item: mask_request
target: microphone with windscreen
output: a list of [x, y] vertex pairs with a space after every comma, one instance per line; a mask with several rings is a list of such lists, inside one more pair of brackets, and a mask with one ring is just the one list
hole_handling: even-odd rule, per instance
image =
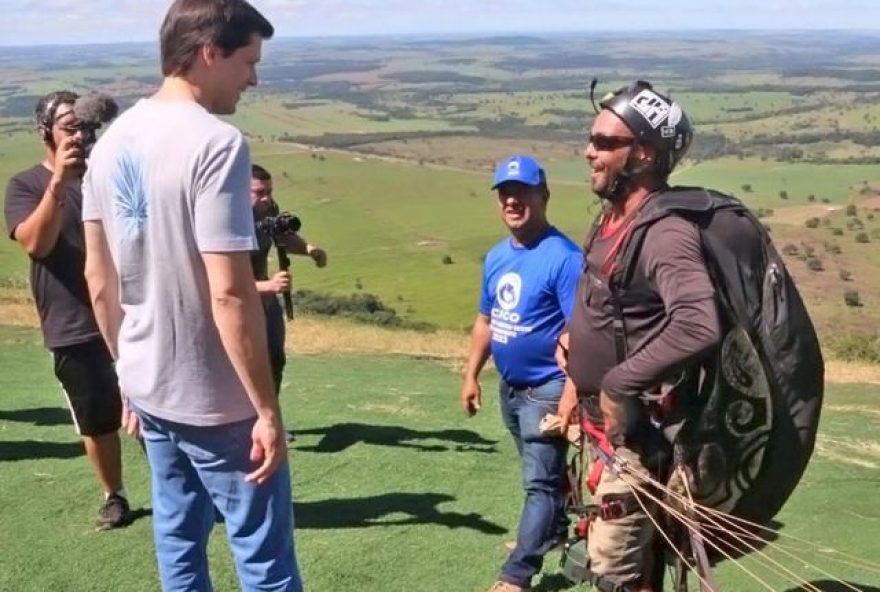
[[73, 105], [73, 112], [76, 118], [76, 123], [72, 126], [82, 132], [83, 138], [82, 143], [86, 156], [97, 141], [96, 132], [103, 124], [115, 118], [119, 110], [118, 105], [113, 98], [106, 94], [98, 92], [91, 92], [78, 98]]

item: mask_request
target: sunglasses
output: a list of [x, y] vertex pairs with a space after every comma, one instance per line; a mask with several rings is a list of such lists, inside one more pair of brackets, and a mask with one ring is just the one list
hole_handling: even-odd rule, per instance
[[635, 137], [615, 136], [596, 134], [590, 133], [587, 138], [587, 143], [593, 145], [596, 150], [601, 151], [610, 151], [632, 145], [635, 141]]

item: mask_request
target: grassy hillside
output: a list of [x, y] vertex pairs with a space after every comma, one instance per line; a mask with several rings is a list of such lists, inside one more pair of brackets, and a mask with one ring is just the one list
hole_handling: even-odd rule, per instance
[[[467, 420], [457, 407], [458, 377], [446, 364], [412, 358], [333, 354], [292, 358], [281, 397], [284, 415], [298, 436], [290, 452], [296, 501], [298, 554], [308, 590], [332, 592], [354, 588], [367, 592], [400, 592], [417, 588], [427, 592], [484, 590], [494, 579], [505, 554], [503, 542], [512, 538], [521, 502], [520, 482], [514, 448], [501, 424], [492, 374], [484, 376], [486, 403], [477, 417]], [[100, 500], [81, 447], [68, 420], [49, 361], [33, 329], [0, 328], [0, 461], [4, 478], [0, 482], [0, 590], [15, 592], [69, 591], [128, 592], [156, 590], [147, 465], [137, 445], [124, 441], [126, 484], [138, 518], [127, 530], [95, 534], [91, 525]], [[768, 553], [809, 582], [829, 579], [808, 563], [872, 591], [878, 580], [878, 569], [839, 562], [840, 552], [875, 561], [880, 554], [880, 543], [871, 526], [880, 516], [872, 487], [880, 462], [880, 408], [869, 387], [839, 384], [829, 389], [816, 456], [792, 499], [777, 518], [783, 537], [778, 542], [796, 553], [798, 561], [773, 548]], [[233, 589], [237, 585], [221, 525], [216, 528], [208, 551], [217, 590]], [[719, 585], [727, 592], [753, 592], [758, 584], [727, 561], [718, 568]], [[536, 591], [562, 590], [555, 555], [550, 555]], [[768, 575], [755, 554], [741, 562], [779, 590], [794, 590], [793, 583]], [[784, 537], [805, 539], [811, 546]]]

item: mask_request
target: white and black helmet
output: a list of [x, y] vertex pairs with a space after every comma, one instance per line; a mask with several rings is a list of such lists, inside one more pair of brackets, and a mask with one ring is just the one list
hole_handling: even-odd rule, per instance
[[657, 152], [656, 168], [661, 175], [668, 176], [683, 157], [690, 146], [693, 134], [693, 129], [691, 123], [679, 104], [668, 97], [655, 91], [650, 83], [638, 79], [633, 85], [620, 88], [604, 97], [599, 104], [602, 109], [610, 110], [623, 120], [635, 136], [637, 141], [654, 147]]

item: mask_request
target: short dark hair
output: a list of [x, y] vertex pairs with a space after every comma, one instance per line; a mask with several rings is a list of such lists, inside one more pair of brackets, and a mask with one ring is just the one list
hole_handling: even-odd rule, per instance
[[262, 181], [271, 181], [272, 177], [270, 173], [263, 167], [258, 164], [252, 164], [251, 178]]
[[59, 106], [66, 104], [73, 105], [80, 96], [72, 91], [65, 90], [50, 92], [39, 99], [35, 106], [34, 113], [36, 127], [41, 139], [45, 142], [51, 145], [52, 141], [52, 128], [55, 122], [56, 116]]
[[250, 43], [253, 35], [258, 34], [264, 39], [270, 39], [274, 33], [274, 28], [266, 18], [245, 0], [176, 0], [167, 13], [160, 30], [161, 59], [163, 76], [175, 76], [184, 74], [191, 68], [201, 47], [207, 44], [212, 44], [218, 47], [225, 57]]

